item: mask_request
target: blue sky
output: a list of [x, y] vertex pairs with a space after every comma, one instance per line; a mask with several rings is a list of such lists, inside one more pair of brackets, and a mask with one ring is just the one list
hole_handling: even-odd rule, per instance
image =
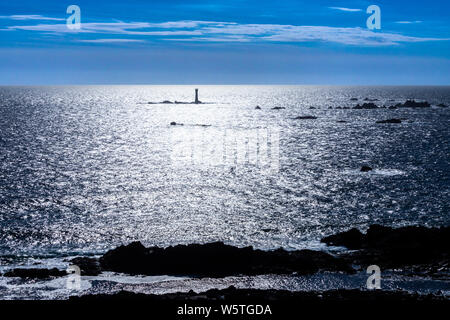
[[[292, 1], [245, 1], [233, 0], [211, 1], [139, 1], [92, 1], [76, 0], [69, 2], [59, 0], [23, 1], [0, 2], [0, 84], [197, 84], [298, 84], [395, 85], [399, 84], [450, 85], [450, 1]], [[366, 25], [368, 5], [377, 4], [381, 10], [381, 30], [369, 30]], [[71, 30], [66, 26], [67, 7], [74, 4], [81, 8], [81, 30]]]

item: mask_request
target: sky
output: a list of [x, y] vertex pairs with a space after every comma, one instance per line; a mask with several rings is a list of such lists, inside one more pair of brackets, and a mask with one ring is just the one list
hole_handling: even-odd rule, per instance
[[[25, 1], [18, 0], [0, 2], [0, 85], [132, 84], [274, 84], [349, 85], [450, 85], [450, 1], [384, 1], [296, 1], [292, 0], [274, 1], [259, 0], [255, 1], [230, 0], [210, 1], [191, 0], [153, 1], [136, 0], [120, 1], [53, 0]], [[365, 10], [373, 4], [381, 9], [381, 29], [369, 29], [366, 20], [372, 15]], [[66, 21], [73, 14], [66, 11], [71, 4], [80, 7], [80, 29], [69, 28]]]

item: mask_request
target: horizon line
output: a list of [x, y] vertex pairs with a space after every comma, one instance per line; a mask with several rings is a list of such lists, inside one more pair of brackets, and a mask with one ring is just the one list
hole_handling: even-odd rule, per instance
[[115, 84], [107, 83], [92, 83], [82, 84], [78, 83], [70, 84], [4, 84], [0, 83], [0, 87], [15, 87], [26, 86], [31, 87], [54, 86], [355, 86], [353, 87], [362, 86], [377, 86], [381, 87], [386, 86], [418, 86], [422, 87], [431, 86], [450, 86], [450, 82], [449, 84], [325, 84], [327, 83], [319, 84], [291, 83], [228, 83], [224, 84], [216, 83], [205, 84], [197, 83], [188, 84], [178, 83], [171, 84], [165, 83], [113, 83]]

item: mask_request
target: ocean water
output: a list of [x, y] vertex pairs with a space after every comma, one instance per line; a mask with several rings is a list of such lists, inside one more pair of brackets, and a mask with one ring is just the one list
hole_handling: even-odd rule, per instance
[[[220, 241], [239, 246], [251, 245], [264, 249], [322, 248], [319, 241], [323, 236], [353, 227], [364, 228], [373, 223], [395, 226], [418, 224], [432, 226], [449, 225], [450, 147], [450, 108], [435, 107], [439, 103], [450, 104], [450, 87], [231, 86], [57, 86], [51, 87], [0, 87], [0, 262], [3, 267], [40, 261], [61, 261], [67, 256], [98, 255], [118, 245], [138, 240], [147, 245], [165, 246], [184, 243]], [[390, 105], [410, 99], [429, 101], [434, 107], [422, 109], [386, 109], [368, 110], [334, 109], [363, 103], [365, 98], [374, 99], [376, 105]], [[199, 146], [229, 150], [231, 140], [244, 136], [247, 153], [241, 161], [235, 153], [225, 160], [226, 150], [210, 159], [199, 157]], [[148, 104], [165, 100], [194, 101], [194, 88], [199, 88], [201, 104]], [[251, 150], [259, 152], [267, 145], [267, 158], [251, 161]], [[402, 124], [376, 124], [377, 119], [404, 118]], [[180, 149], [194, 146], [192, 153], [180, 159]], [[376, 169], [368, 173], [359, 172], [361, 165], [368, 165]], [[292, 118], [313, 115], [318, 119], [296, 120]], [[264, 140], [245, 140], [257, 136]], [[266, 167], [261, 163], [270, 158]]]

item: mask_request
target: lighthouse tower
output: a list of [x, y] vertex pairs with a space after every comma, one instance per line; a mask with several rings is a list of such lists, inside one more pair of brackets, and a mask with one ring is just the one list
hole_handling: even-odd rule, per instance
[[199, 104], [200, 102], [198, 98], [198, 90], [200, 89], [195, 89], [195, 104]]

